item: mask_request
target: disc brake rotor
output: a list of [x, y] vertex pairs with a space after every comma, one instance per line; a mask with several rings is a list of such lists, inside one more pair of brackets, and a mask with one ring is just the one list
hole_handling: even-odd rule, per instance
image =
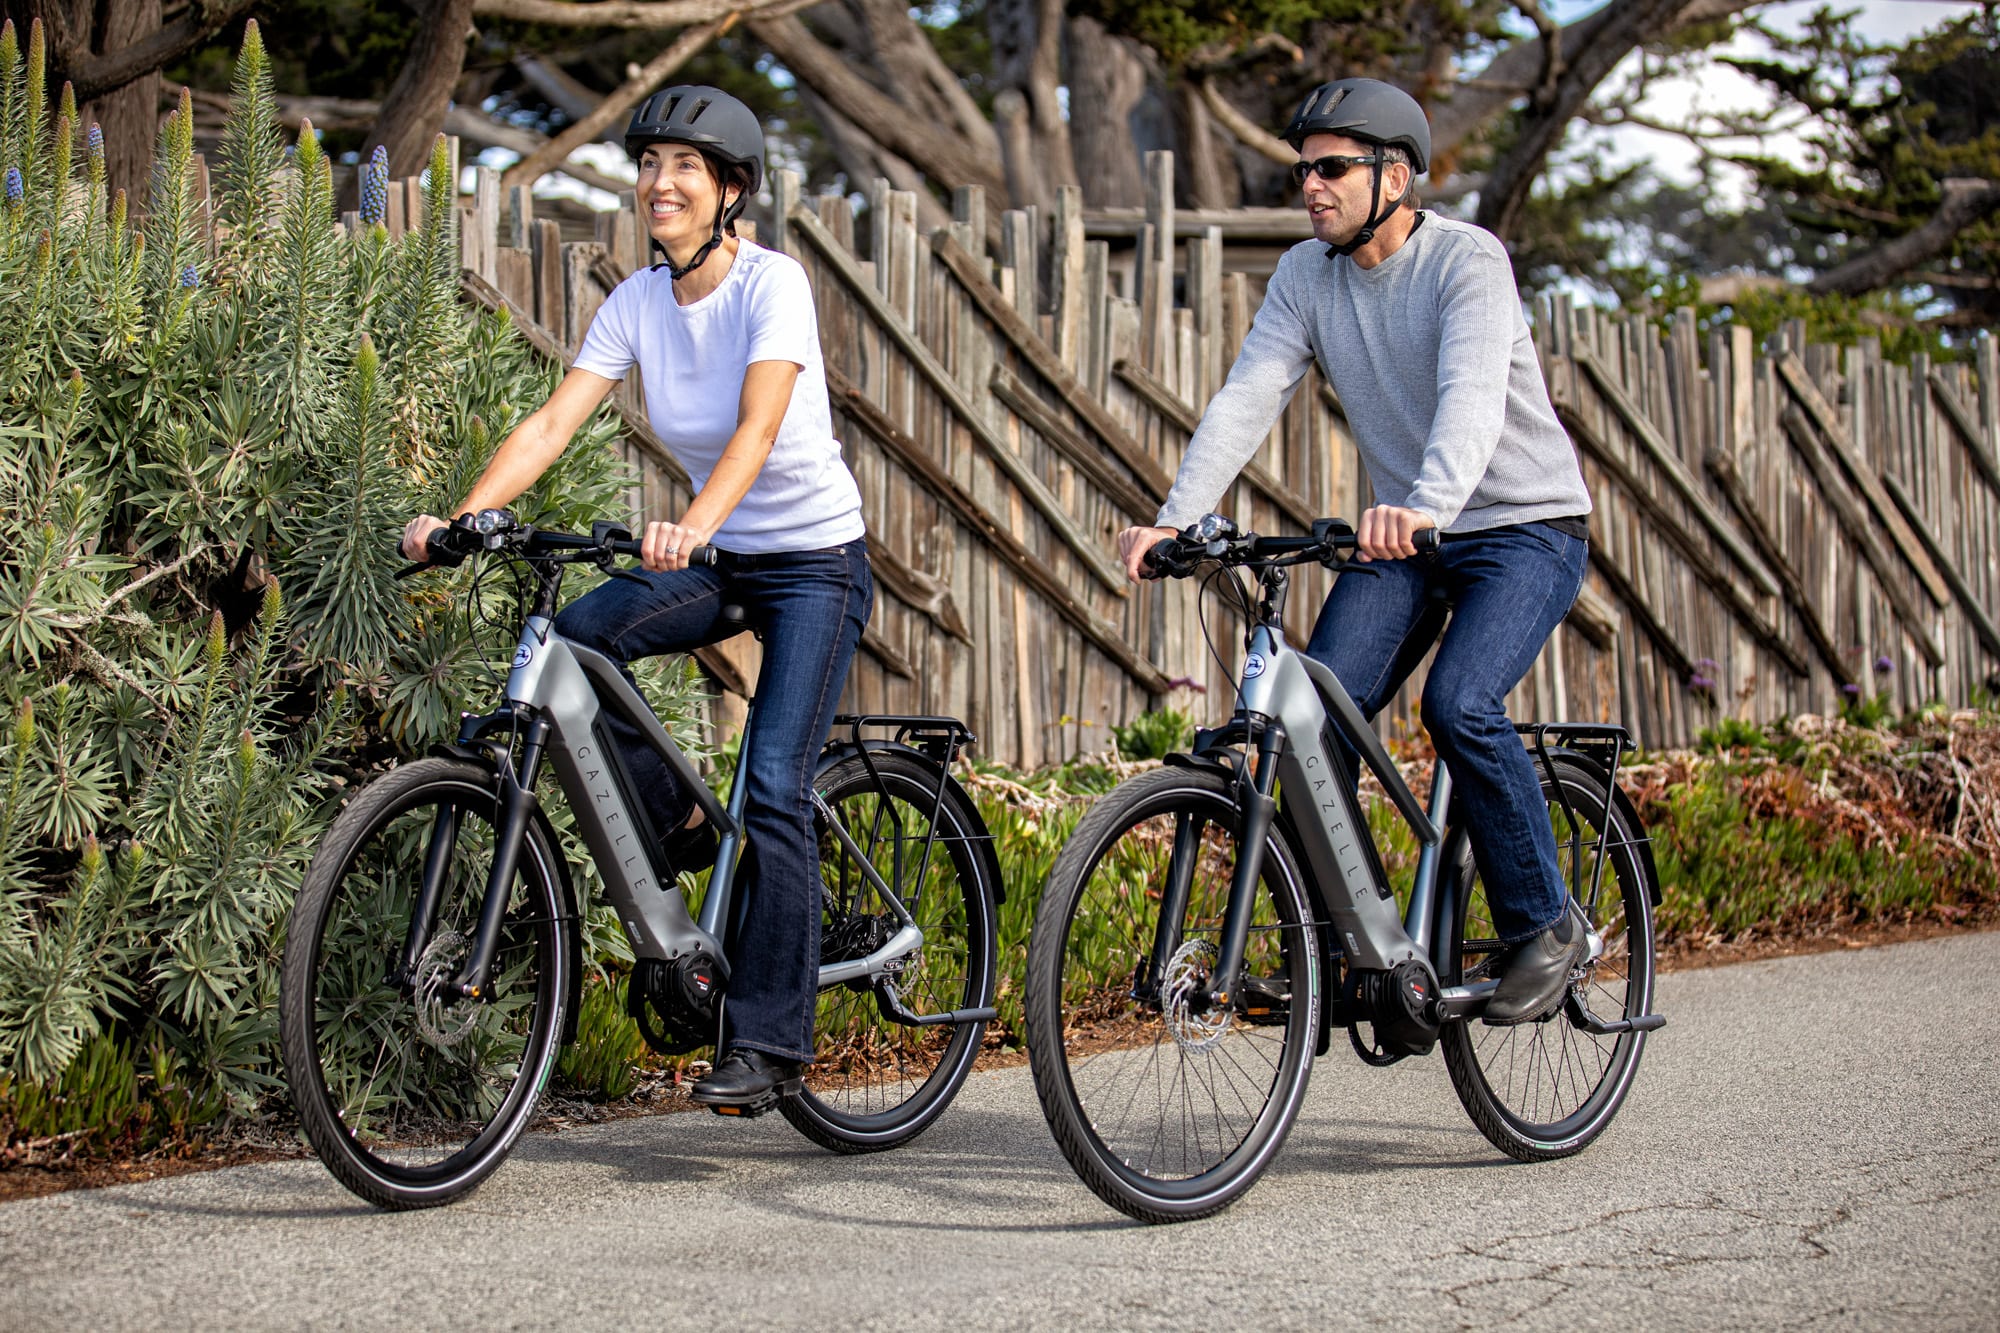
[[1184, 943], [1169, 959], [1162, 978], [1160, 991], [1163, 1019], [1176, 1044], [1187, 1050], [1204, 1050], [1219, 1042], [1230, 1026], [1232, 1011], [1229, 1006], [1209, 1004], [1204, 1001], [1217, 953], [1214, 943], [1207, 940], [1191, 940]]
[[415, 971], [414, 1000], [418, 1029], [425, 1039], [435, 1046], [448, 1049], [457, 1045], [469, 1035], [479, 1018], [482, 1007], [477, 1001], [457, 999], [446, 994], [449, 983], [469, 950], [469, 940], [457, 931], [448, 931], [435, 938], [420, 958]]

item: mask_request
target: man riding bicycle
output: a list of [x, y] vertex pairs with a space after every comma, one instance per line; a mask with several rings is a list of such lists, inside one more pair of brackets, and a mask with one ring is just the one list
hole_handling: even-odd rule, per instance
[[[1423, 689], [1422, 720], [1450, 771], [1507, 960], [1484, 1021], [1505, 1026], [1553, 1013], [1587, 944], [1582, 919], [1568, 902], [1536, 769], [1505, 712], [1505, 702], [1581, 589], [1590, 501], [1571, 444], [1553, 413], [1502, 243], [1485, 230], [1419, 209], [1411, 181], [1429, 168], [1430, 132], [1423, 109], [1403, 91], [1373, 79], [1344, 79], [1314, 88], [1285, 129], [1315, 236], [1284, 254], [1226, 383], [1206, 409], [1156, 524], [1119, 533], [1120, 556], [1136, 581], [1150, 547], [1214, 508], [1315, 360], [1341, 399], [1377, 501], [1358, 520], [1358, 561], [1329, 593], [1305, 651], [1328, 666], [1371, 719], [1391, 698], [1434, 641], [1440, 645]], [[1419, 560], [1413, 533], [1436, 526], [1454, 540]]]

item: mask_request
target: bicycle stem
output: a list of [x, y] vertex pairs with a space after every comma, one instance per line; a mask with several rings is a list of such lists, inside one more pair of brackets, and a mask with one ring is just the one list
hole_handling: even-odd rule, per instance
[[1258, 759], [1254, 774], [1248, 772], [1239, 780], [1244, 815], [1236, 865], [1233, 872], [1216, 965], [1210, 979], [1209, 998], [1212, 1005], [1222, 1008], [1232, 1001], [1231, 985], [1243, 962], [1267, 838], [1275, 816], [1276, 802], [1272, 795], [1277, 780], [1278, 758], [1285, 745], [1285, 730], [1274, 720], [1266, 720], [1257, 737]]

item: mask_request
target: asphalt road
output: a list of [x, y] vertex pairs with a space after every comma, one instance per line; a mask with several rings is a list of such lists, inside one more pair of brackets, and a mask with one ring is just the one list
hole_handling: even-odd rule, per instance
[[776, 1116], [747, 1123], [688, 1113], [531, 1137], [477, 1194], [450, 1209], [388, 1216], [361, 1207], [312, 1161], [249, 1167], [0, 1206], [0, 1328], [519, 1328], [1285, 1328], [1324, 1327], [1993, 1328], [2000, 1325], [2000, 1052], [1975, 998], [2000, 967], [2000, 933], [1669, 975], [1660, 988], [1669, 1026], [1654, 1038], [1622, 1117], [1589, 1152], [1564, 1162], [1521, 1167], [1497, 1155], [1468, 1123], [1436, 1058], [1373, 1071], [1337, 1050], [1317, 1067], [1305, 1113], [1271, 1173], [1220, 1218], [1161, 1229], [1128, 1224], [1077, 1183], [1045, 1131], [1025, 1069], [975, 1075], [945, 1121], [901, 1153], [843, 1160], [811, 1147]]

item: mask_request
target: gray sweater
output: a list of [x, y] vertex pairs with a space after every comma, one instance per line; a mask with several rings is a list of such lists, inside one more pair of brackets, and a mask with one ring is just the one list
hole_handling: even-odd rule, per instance
[[1321, 241], [1302, 242], [1281, 257], [1257, 316], [1226, 381], [1203, 415], [1156, 523], [1180, 529], [1211, 510], [1265, 438], [1314, 358], [1341, 399], [1378, 503], [1419, 510], [1447, 531], [1460, 532], [1588, 513], [1591, 505], [1571, 443], [1555, 417], [1518, 299], [1510, 263], [1499, 239], [1481, 228], [1426, 212], [1406, 243], [1372, 270], [1328, 255]]

